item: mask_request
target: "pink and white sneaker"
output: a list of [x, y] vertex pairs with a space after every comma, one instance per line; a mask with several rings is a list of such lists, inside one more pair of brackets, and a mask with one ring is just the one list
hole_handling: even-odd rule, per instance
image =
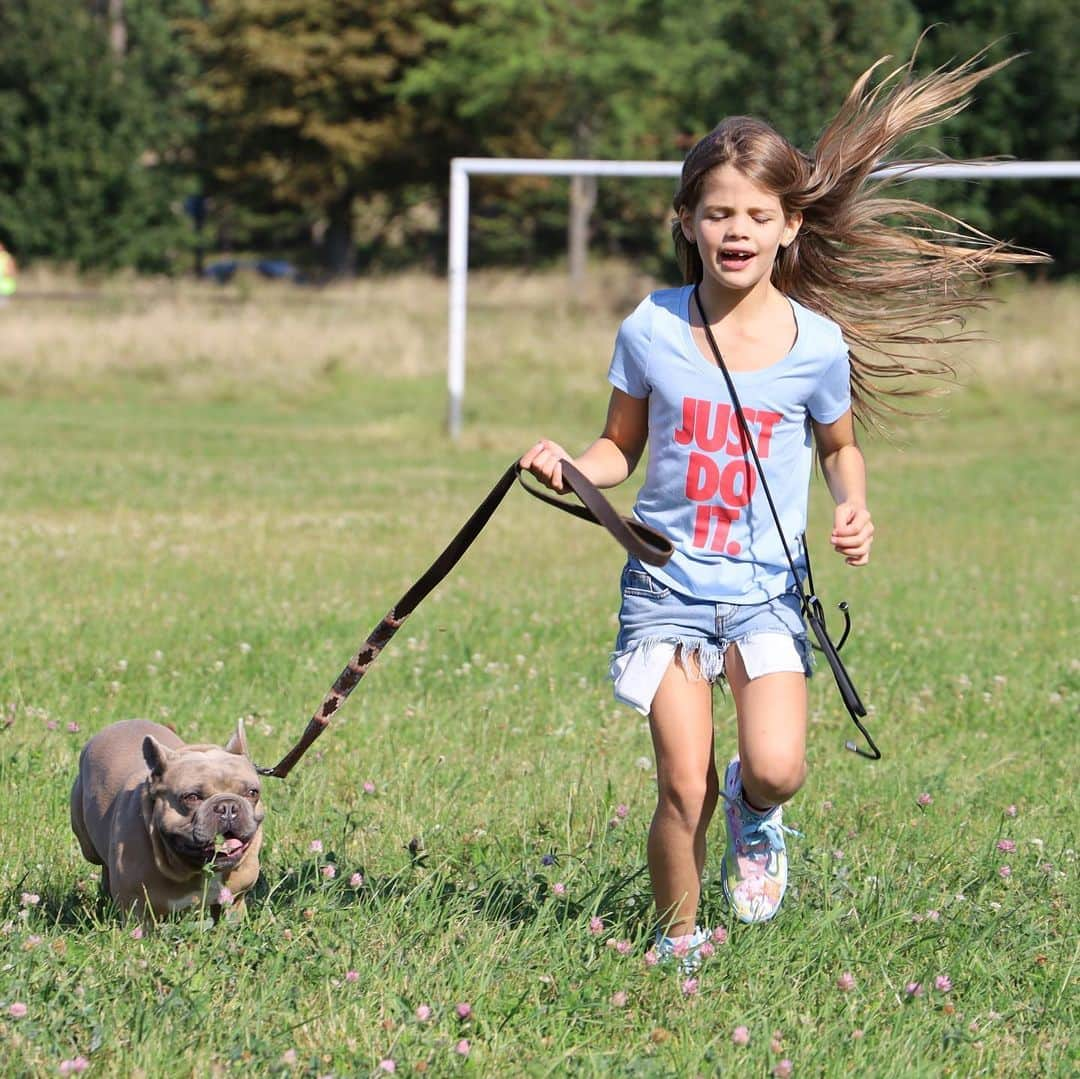
[[724, 894], [739, 920], [748, 923], [764, 922], [775, 916], [781, 905], [786, 890], [788, 866], [784, 833], [799, 835], [782, 824], [782, 806], [776, 806], [764, 813], [755, 812], [745, 801], [742, 790], [740, 760], [736, 756], [727, 766], [723, 793], [727, 831], [727, 844], [721, 867], [721, 880]]
[[659, 963], [678, 962], [680, 972], [690, 975], [696, 972], [705, 956], [702, 952], [703, 946], [710, 942], [710, 933], [696, 926], [694, 932], [682, 936], [670, 937], [664, 934], [662, 930], [657, 929], [654, 949]]

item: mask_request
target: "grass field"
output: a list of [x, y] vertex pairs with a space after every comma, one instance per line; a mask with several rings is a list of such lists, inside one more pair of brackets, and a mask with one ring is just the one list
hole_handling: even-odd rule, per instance
[[[1075, 1075], [1077, 1068], [1077, 716], [1080, 694], [1075, 557], [1079, 299], [1076, 287], [1013, 286], [981, 322], [995, 341], [963, 350], [965, 388], [940, 404], [944, 414], [866, 441], [878, 538], [868, 570], [847, 571], [826, 553], [826, 498], [815, 488], [816, 566], [823, 595], [850, 600], [856, 627], [847, 654], [886, 758], [872, 765], [842, 751], [849, 725], [827, 676], [813, 679], [809, 783], [790, 806], [792, 886], [782, 916], [766, 927], [729, 924], [716, 875], [723, 827], [715, 828], [703, 918], [728, 932], [694, 984], [642, 960], [652, 932], [643, 848], [654, 799], [650, 739], [637, 714], [614, 703], [605, 675], [614, 632], [620, 552], [604, 534], [513, 493], [458, 570], [414, 615], [288, 781], [268, 780], [263, 877], [242, 923], [182, 919], [144, 935], [96, 904], [96, 870], [82, 860], [67, 821], [67, 798], [83, 740], [113, 720], [138, 716], [172, 723], [185, 739], [224, 741], [241, 716], [258, 762], [272, 765], [297, 737], [344, 663], [516, 456], [541, 433], [579, 449], [603, 421], [611, 337], [648, 284], [620, 271], [578, 307], [557, 279], [490, 276], [473, 284], [466, 433], [458, 446], [444, 439], [445, 283], [416, 276], [315, 293], [264, 288], [218, 292], [134, 282], [106, 285], [89, 298], [34, 298], [56, 283], [26, 280], [19, 302], [0, 312], [0, 596], [0, 1075], [136, 1076], [405, 1074], [691, 1076]], [[735, 743], [731, 700], [716, 695], [719, 753]]]

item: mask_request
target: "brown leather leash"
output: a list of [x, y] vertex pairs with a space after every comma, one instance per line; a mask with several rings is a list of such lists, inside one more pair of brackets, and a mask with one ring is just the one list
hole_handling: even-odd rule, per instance
[[563, 511], [595, 524], [600, 524], [635, 558], [652, 565], [664, 565], [673, 553], [672, 543], [663, 534], [629, 517], [620, 515], [594, 485], [569, 461], [562, 461], [563, 481], [582, 502], [579, 506], [525, 484], [520, 465], [516, 462], [509, 468], [435, 561], [398, 601], [370, 634], [364, 644], [339, 675], [297, 743], [273, 768], [257, 768], [259, 774], [284, 779], [312, 744], [329, 725], [331, 719], [410, 614], [451, 571], [480, 533], [516, 480], [531, 495]]

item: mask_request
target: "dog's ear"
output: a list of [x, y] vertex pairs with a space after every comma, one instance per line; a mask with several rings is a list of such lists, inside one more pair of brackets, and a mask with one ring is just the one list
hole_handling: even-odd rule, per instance
[[142, 748], [144, 759], [149, 768], [152, 779], [159, 779], [168, 765], [174, 754], [173, 750], [164, 745], [148, 734], [144, 739]]
[[224, 747], [227, 752], [238, 755], [249, 757], [249, 755], [245, 732], [244, 719], [238, 719], [236, 732], [232, 735]]

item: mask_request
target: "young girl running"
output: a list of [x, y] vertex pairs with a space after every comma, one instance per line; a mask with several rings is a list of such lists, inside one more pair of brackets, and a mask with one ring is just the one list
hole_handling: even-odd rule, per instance
[[[870, 420], [888, 403], [883, 378], [949, 371], [945, 361], [915, 362], [909, 349], [949, 339], [937, 331], [979, 301], [957, 285], [983, 279], [996, 264], [1030, 260], [931, 208], [883, 195], [869, 174], [902, 137], [958, 113], [971, 89], [1001, 66], [979, 68], [980, 56], [916, 80], [908, 64], [871, 89], [872, 67], [860, 78], [808, 157], [764, 122], [747, 117], [728, 117], [689, 152], [674, 201], [673, 237], [686, 285], [651, 293], [620, 327], [608, 376], [613, 386], [603, 434], [572, 462], [599, 488], [626, 481], [650, 443], [648, 469], [634, 508], [635, 517], [667, 534], [676, 552], [662, 569], [631, 560], [623, 570], [620, 624], [612, 665], [616, 696], [649, 717], [657, 767], [658, 801], [648, 840], [648, 862], [658, 920], [659, 953], [692, 957], [707, 935], [695, 926], [710, 818], [723, 796], [728, 839], [721, 867], [723, 891], [739, 920], [759, 923], [775, 916], [785, 895], [787, 867], [782, 807], [804, 783], [809, 649], [794, 580], [762, 488], [768, 484], [789, 541], [804, 533], [814, 447], [835, 506], [829, 542], [850, 567], [868, 563], [874, 536], [863, 456], [856, 441], [854, 419]], [[731, 691], [737, 714], [737, 752], [719, 777], [715, 761], [711, 688], [723, 676]], [[560, 463], [570, 455], [546, 438], [525, 453], [520, 463], [555, 491], [564, 491]], [[764, 474], [758, 478], [710, 341], [710, 331], [735, 383]]]

